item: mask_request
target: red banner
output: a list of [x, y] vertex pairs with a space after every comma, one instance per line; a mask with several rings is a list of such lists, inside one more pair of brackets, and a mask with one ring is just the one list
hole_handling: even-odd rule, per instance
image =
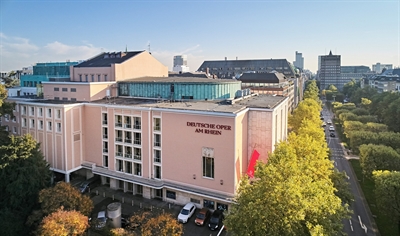
[[260, 155], [256, 150], [254, 150], [251, 157], [250, 163], [248, 167], [247, 174], [250, 178], [253, 178], [254, 176], [254, 169], [257, 161]]

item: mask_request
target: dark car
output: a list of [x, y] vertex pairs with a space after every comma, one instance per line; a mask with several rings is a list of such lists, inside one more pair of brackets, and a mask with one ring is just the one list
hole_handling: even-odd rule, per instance
[[78, 187], [80, 192], [83, 193], [88, 192], [90, 188], [91, 189], [92, 189], [97, 186], [101, 184], [100, 176], [96, 175], [95, 176], [82, 182]]
[[331, 132], [330, 135], [330, 137], [335, 137], [335, 133]]
[[223, 212], [219, 210], [215, 210], [212, 214], [210, 218], [209, 224], [209, 228], [212, 230], [215, 230], [219, 228], [219, 227], [222, 223], [223, 217], [224, 219]]
[[204, 224], [208, 218], [210, 214], [210, 212], [208, 208], [202, 208], [198, 214], [196, 215], [195, 224], [200, 226], [204, 225]]

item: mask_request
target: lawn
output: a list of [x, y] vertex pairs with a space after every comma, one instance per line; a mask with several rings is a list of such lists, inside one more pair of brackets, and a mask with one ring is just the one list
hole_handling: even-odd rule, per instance
[[374, 218], [381, 236], [389, 236], [400, 235], [395, 223], [387, 216], [379, 212], [377, 208], [374, 193], [374, 182], [369, 179], [363, 179], [362, 175], [362, 171], [359, 160], [353, 160], [349, 160], [358, 179], [361, 187], [372, 213], [375, 217]]

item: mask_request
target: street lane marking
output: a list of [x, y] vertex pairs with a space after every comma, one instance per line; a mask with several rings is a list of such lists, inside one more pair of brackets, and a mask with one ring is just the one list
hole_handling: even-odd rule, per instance
[[358, 216], [361, 228], [364, 229], [365, 233], [367, 233], [367, 227], [362, 223], [361, 218], [358, 214]]
[[354, 231], [351, 220], [349, 220], [350, 224], [351, 230]]

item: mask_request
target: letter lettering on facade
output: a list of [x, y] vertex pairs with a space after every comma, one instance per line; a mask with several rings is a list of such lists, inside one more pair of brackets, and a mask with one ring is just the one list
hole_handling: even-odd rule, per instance
[[195, 132], [198, 133], [203, 133], [203, 129], [196, 129]]

